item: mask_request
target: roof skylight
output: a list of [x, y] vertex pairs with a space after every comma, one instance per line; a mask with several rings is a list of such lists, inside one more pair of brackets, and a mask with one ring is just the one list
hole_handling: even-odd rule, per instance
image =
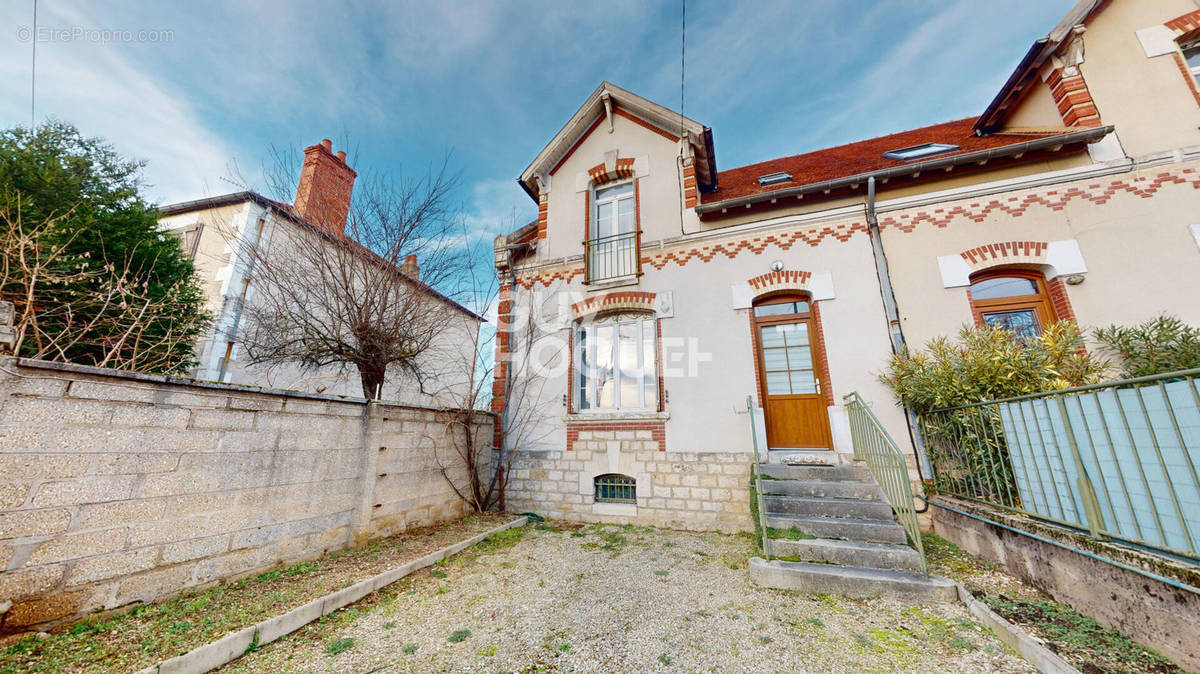
[[791, 182], [793, 179], [790, 173], [786, 172], [777, 172], [760, 176], [757, 178], [757, 182], [762, 186], [768, 186]]
[[933, 143], [925, 143], [917, 145], [889, 151], [883, 153], [883, 157], [904, 161], [909, 161], [935, 155], [956, 151], [962, 148], [956, 145]]

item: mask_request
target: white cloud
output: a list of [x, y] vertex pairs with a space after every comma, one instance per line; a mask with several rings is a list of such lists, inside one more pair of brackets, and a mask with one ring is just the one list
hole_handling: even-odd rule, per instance
[[[164, 202], [186, 200], [232, 191], [217, 178], [227, 174], [226, 167], [233, 154], [219, 137], [208, 130], [191, 107], [185, 92], [173, 91], [167, 84], [152, 77], [112, 44], [80, 40], [38, 43], [37, 55], [37, 120], [53, 117], [75, 124], [85, 135], [103, 137], [128, 157], [151, 160], [144, 174], [149, 185], [145, 194], [153, 200]], [[0, 125], [29, 125], [30, 43], [11, 34], [0, 37]], [[102, 26], [81, 13], [42, 5], [39, 18], [40, 26]], [[31, 25], [28, 8], [8, 3], [0, 12], [0, 25], [15, 27]]]

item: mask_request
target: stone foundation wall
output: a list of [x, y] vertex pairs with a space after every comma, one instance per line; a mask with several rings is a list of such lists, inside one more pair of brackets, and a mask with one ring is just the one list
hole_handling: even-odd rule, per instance
[[930, 508], [934, 532], [968, 551], [1000, 566], [1054, 598], [1160, 652], [1188, 671], [1200, 671], [1200, 653], [1195, 646], [1200, 640], [1200, 595], [1196, 594], [1092, 558], [937, 506], [937, 502], [1048, 538], [1200, 587], [1200, 570], [1192, 566], [1122, 546], [1090, 539], [1086, 535], [985, 507], [939, 496]]
[[[439, 410], [197, 382], [8, 358], [0, 363], [0, 626], [5, 633], [50, 624], [91, 612], [166, 597], [183, 589], [241, 577], [417, 526], [460, 517], [467, 509], [442, 476], [440, 465], [451, 466], [454, 479], [465, 482], [466, 470], [458, 463]], [[490, 445], [492, 416], [480, 412], [474, 419], [477, 441]]]
[[[688, 530], [753, 531], [748, 491], [752, 456], [742, 452], [703, 453], [660, 451], [652, 430], [581, 430], [568, 451], [520, 452], [513, 460], [506, 498], [509, 512], [531, 511], [546, 516], [575, 521], [649, 525]], [[594, 477], [607, 474], [622, 474], [636, 479], [636, 504], [594, 502]]]

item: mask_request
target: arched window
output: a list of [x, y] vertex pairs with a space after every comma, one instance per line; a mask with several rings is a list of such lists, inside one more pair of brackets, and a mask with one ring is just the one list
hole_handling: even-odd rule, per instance
[[597, 476], [594, 480], [595, 490], [594, 501], [598, 503], [636, 503], [636, 481], [633, 477], [612, 473]]
[[623, 313], [607, 315], [576, 324], [574, 351], [576, 405], [578, 410], [611, 409], [658, 411], [657, 327], [654, 315], [649, 313]]
[[1047, 326], [1057, 320], [1044, 277], [1041, 273], [1033, 271], [1006, 269], [974, 275], [968, 292], [977, 325], [996, 325], [1010, 330], [1022, 337], [1037, 336]]

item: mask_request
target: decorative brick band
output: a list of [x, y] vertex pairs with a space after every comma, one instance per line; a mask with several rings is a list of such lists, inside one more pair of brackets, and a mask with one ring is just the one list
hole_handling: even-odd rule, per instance
[[579, 440], [580, 431], [600, 432], [650, 431], [650, 440], [658, 445], [658, 451], [666, 451], [665, 428], [665, 421], [654, 420], [636, 421], [624, 421], [601, 419], [582, 421], [568, 421], [566, 425], [567, 439], [567, 451], [571, 450], [575, 442]]
[[1065, 75], [1063, 68], [1052, 70], [1046, 80], [1064, 123], [1068, 126], [1098, 127], [1101, 123], [1100, 116], [1082, 75], [1077, 68], [1073, 68], [1073, 74]]
[[1045, 264], [1048, 247], [1048, 242], [1040, 241], [1011, 241], [987, 244], [964, 251], [960, 254], [964, 261], [971, 267], [972, 271], [976, 271], [1000, 264]]
[[1169, 21], [1165, 22], [1164, 26], [1181, 33], [1200, 28], [1200, 9], [1177, 17]]
[[1200, 178], [1195, 167], [1163, 171], [1155, 175], [1128, 175], [1105, 184], [1095, 183], [1082, 187], [1074, 186], [1064, 189], [1059, 188], [1024, 195], [935, 209], [884, 217], [880, 222], [881, 228], [894, 227], [905, 233], [912, 232], [920, 223], [927, 223], [943, 229], [957, 218], [963, 218], [976, 222], [983, 222], [987, 217], [997, 214], [1020, 217], [1033, 205], [1039, 205], [1054, 211], [1064, 210], [1067, 204], [1073, 201], [1086, 200], [1101, 206], [1119, 192], [1125, 192], [1144, 198], [1151, 198], [1166, 184], [1190, 185], [1194, 189], [1200, 189]]
[[617, 291], [588, 297], [579, 302], [572, 304], [572, 310], [575, 320], [601, 312], [622, 310], [631, 311], [642, 311], [653, 312], [656, 294], [652, 292], [634, 291]]
[[796, 270], [785, 270], [765, 274], [749, 279], [748, 283], [756, 296], [781, 290], [793, 290], [804, 291], [808, 290], [808, 283], [812, 276], [812, 272]]
[[633, 177], [634, 172], [634, 158], [620, 158], [616, 159], [614, 166], [610, 171], [603, 162], [587, 170], [593, 184], [598, 185], [616, 180]]
[[[1143, 198], [1151, 198], [1165, 185], [1185, 185], [1200, 190], [1200, 172], [1195, 168], [1176, 168], [1151, 175], [1125, 175], [1110, 182], [1051, 189], [1019, 195], [885, 216], [880, 219], [880, 229], [894, 228], [902, 233], [912, 233], [919, 225], [928, 224], [938, 228], [945, 228], [958, 219], [980, 223], [993, 216], [1021, 217], [1034, 205], [1061, 212], [1069, 203], [1084, 200], [1102, 206], [1119, 193], [1128, 193]], [[867, 233], [865, 222], [850, 222], [824, 226], [819, 229], [807, 228], [660, 252], [647, 253], [644, 247], [641, 263], [660, 271], [672, 262], [681, 267], [694, 261], [708, 262], [720, 254], [731, 260], [746, 251], [759, 256], [771, 245], [785, 251], [800, 241], [814, 248], [830, 237], [841, 242], [849, 241], [857, 232]], [[529, 290], [536, 285], [547, 287], [558, 281], [569, 283], [584, 274], [583, 265], [579, 265], [543, 272], [518, 274], [518, 284]]]

